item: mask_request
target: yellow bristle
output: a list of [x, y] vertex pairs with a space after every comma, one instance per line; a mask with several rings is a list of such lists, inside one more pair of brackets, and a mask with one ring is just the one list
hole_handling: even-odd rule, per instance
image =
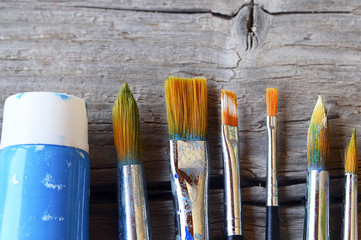
[[267, 111], [267, 116], [277, 116], [278, 98], [278, 90], [275, 88], [268, 88], [266, 89], [266, 93]]
[[358, 154], [357, 147], [356, 132], [356, 128], [354, 128], [352, 136], [349, 144], [346, 150], [345, 151], [345, 173], [350, 173], [357, 174], [358, 164]]
[[180, 140], [206, 140], [207, 134], [207, 90], [206, 79], [201, 77], [188, 79], [184, 78], [170, 77], [165, 82], [165, 89], [166, 103], [168, 126], [169, 135], [171, 140], [179, 139]]
[[323, 101], [321, 97], [319, 98], [312, 115], [308, 131], [307, 142], [307, 157], [309, 169], [318, 169], [318, 170], [327, 168], [327, 164], [329, 157], [329, 128], [328, 121], [327, 112], [324, 106]]
[[235, 93], [230, 91], [224, 90], [222, 88], [221, 102], [221, 106], [222, 124], [227, 125], [234, 126], [238, 126], [238, 117], [237, 102], [237, 98]]
[[118, 97], [114, 104], [113, 109], [113, 124], [114, 142], [117, 153], [118, 159], [121, 164], [129, 164], [138, 163], [142, 161], [141, 145], [141, 139], [139, 117], [138, 108], [135, 100], [129, 88], [127, 83], [124, 83], [121, 89]]

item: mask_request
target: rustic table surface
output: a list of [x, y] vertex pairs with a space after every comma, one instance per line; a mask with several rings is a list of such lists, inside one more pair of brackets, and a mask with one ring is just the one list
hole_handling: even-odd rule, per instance
[[310, 117], [318, 95], [322, 95], [329, 112], [331, 143], [330, 173], [331, 177], [331, 239], [340, 239], [342, 216], [343, 170], [343, 150], [351, 135], [353, 126], [360, 132], [361, 113], [361, 0], [137, 0], [43, 1], [25, 0], [19, 2], [3, 0], [0, 5], [0, 103], [11, 94], [26, 91], [54, 91], [68, 93], [85, 99], [89, 106], [89, 135], [91, 170], [90, 221], [90, 239], [117, 239], [116, 168], [116, 157], [113, 141], [111, 109], [122, 83], [127, 81], [139, 105], [146, 177], [147, 181], [153, 239], [174, 239], [174, 228], [168, 166], [169, 150], [164, 91], [164, 80], [171, 75], [186, 77], [197, 75], [205, 76], [208, 80], [210, 164], [211, 168], [210, 213], [211, 239], [221, 239], [223, 234], [223, 186], [220, 135], [220, 93], [222, 88], [236, 91], [239, 111], [240, 156], [245, 239], [264, 239], [265, 228], [266, 116], [265, 87], [279, 87], [279, 185], [281, 225], [281, 239], [302, 239], [307, 166], [306, 155], [306, 136]]

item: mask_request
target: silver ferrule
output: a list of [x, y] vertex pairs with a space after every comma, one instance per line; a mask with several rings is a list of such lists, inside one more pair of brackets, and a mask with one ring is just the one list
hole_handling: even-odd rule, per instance
[[140, 240], [151, 239], [149, 213], [148, 209], [144, 175], [143, 165], [139, 164], [133, 164], [129, 165], [118, 165], [118, 199], [119, 221], [119, 240]]
[[345, 176], [345, 184], [344, 207], [344, 213], [343, 232], [342, 236], [343, 236], [342, 240], [357, 240], [358, 238], [358, 228], [357, 205], [357, 186], [358, 178], [356, 174], [348, 173]]
[[209, 238], [208, 209], [208, 178], [209, 174], [207, 144], [205, 141], [193, 141], [171, 140], [170, 143], [170, 176], [176, 216], [176, 240], [182, 240], [191, 239], [208, 240]]
[[322, 170], [309, 170], [308, 174], [306, 207], [305, 228], [305, 234], [304, 239], [309, 240], [329, 240], [330, 237], [329, 232], [329, 172]]
[[276, 141], [277, 121], [277, 117], [275, 116], [267, 116], [267, 121], [268, 143], [268, 148], [267, 171], [267, 187], [266, 185], [267, 193], [267, 206], [278, 206], [278, 194], [277, 171], [277, 166], [276, 145]]
[[238, 151], [238, 128], [234, 126], [222, 125], [222, 144], [223, 156], [224, 178], [224, 193], [225, 215], [225, 226], [226, 236], [239, 235], [243, 235], [242, 230], [242, 223], [241, 194], [241, 182], [239, 162]]

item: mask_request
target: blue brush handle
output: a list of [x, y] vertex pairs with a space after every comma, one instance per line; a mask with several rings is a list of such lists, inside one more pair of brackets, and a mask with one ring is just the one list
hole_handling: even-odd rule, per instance
[[280, 239], [279, 235], [279, 213], [278, 206], [267, 206], [267, 215], [266, 234], [266, 240], [278, 240]]

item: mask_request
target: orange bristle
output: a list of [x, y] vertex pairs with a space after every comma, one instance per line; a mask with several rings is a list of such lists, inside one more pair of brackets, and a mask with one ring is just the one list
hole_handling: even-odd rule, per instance
[[141, 140], [140, 129], [139, 114], [137, 104], [129, 88], [127, 83], [124, 83], [121, 89], [117, 99], [114, 104], [112, 113], [113, 117], [113, 124], [114, 142], [117, 153], [119, 164], [129, 164], [138, 163], [142, 162]]
[[356, 141], [356, 130], [355, 127], [349, 144], [346, 150], [345, 151], [345, 173], [350, 173], [357, 174], [358, 162], [357, 139]]
[[207, 140], [207, 88], [206, 79], [202, 77], [190, 78], [169, 77], [165, 82], [165, 91], [167, 115], [169, 136], [171, 140]]
[[222, 124], [227, 125], [234, 126], [238, 126], [238, 117], [237, 102], [237, 98], [235, 93], [230, 91], [224, 90], [222, 88], [221, 102], [222, 122]]
[[267, 110], [267, 116], [277, 116], [278, 97], [278, 90], [275, 88], [267, 88], [266, 92]]

